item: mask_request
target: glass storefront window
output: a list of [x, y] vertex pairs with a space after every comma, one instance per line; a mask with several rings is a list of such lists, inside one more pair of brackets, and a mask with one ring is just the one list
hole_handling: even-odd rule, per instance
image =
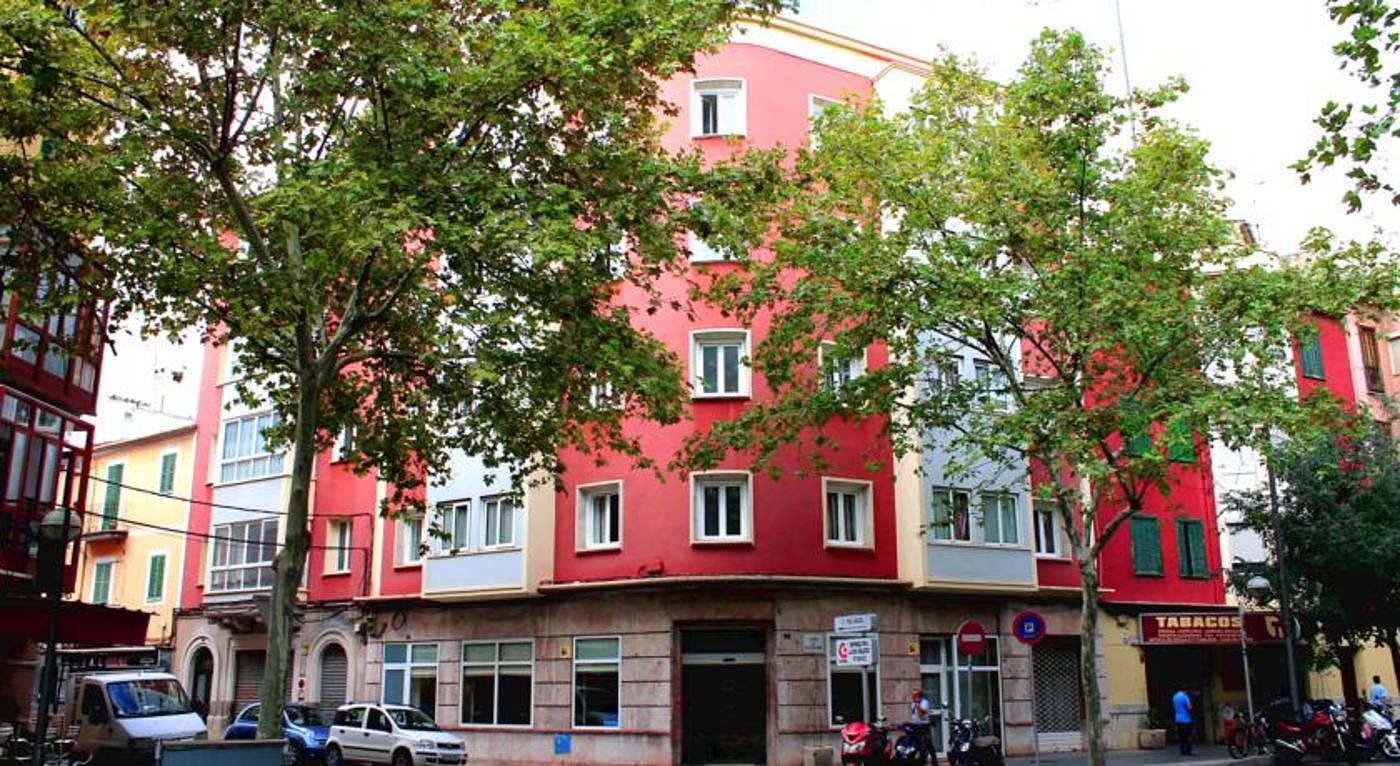
[[925, 695], [936, 707], [945, 703], [952, 709], [944, 717], [941, 730], [935, 737], [935, 746], [941, 750], [948, 737], [947, 717], [971, 719], [983, 723], [986, 733], [1001, 737], [1002, 722], [998, 639], [989, 635], [987, 646], [981, 654], [971, 657], [956, 654], [952, 636], [923, 636], [920, 641], [920, 684]]

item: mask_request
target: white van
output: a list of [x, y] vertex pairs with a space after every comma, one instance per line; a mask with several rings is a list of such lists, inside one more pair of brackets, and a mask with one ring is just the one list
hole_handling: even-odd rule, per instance
[[162, 672], [118, 672], [87, 675], [76, 680], [73, 698], [78, 701], [73, 711], [78, 732], [73, 749], [74, 759], [80, 761], [90, 756], [98, 766], [111, 762], [134, 763], [153, 763], [157, 741], [187, 741], [207, 738], [207, 726], [193, 710], [185, 692], [175, 676]]

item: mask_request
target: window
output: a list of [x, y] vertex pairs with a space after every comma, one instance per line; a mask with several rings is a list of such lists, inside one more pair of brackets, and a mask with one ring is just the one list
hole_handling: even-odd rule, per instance
[[279, 543], [277, 518], [220, 525], [213, 527], [214, 549], [209, 581], [209, 592], [235, 591], [271, 587], [273, 582], [272, 565]]
[[1368, 389], [1372, 392], [1383, 392], [1384, 388], [1381, 375], [1379, 356], [1379, 349], [1374, 328], [1362, 326], [1358, 328], [1359, 343], [1363, 370]]
[[280, 473], [282, 469], [283, 456], [268, 452], [263, 432], [277, 424], [277, 416], [271, 412], [225, 421], [221, 457], [220, 481], [227, 482], [254, 479]]
[[876, 643], [875, 650], [876, 664], [869, 666], [841, 666], [836, 663], [836, 643], [839, 637], [831, 634], [827, 641], [828, 655], [827, 682], [828, 692], [829, 724], [835, 726], [843, 723], [872, 721], [879, 713], [879, 698], [878, 637], [872, 638]]
[[707, 331], [694, 334], [691, 364], [691, 375], [694, 387], [692, 393], [694, 397], [719, 396], [747, 396], [749, 392], [749, 371], [745, 357], [747, 353], [747, 332], [741, 331]]
[[327, 574], [345, 573], [350, 571], [352, 524], [350, 520], [332, 519], [327, 522], [327, 539], [329, 547], [327, 551], [325, 570]]
[[932, 516], [930, 526], [935, 540], [970, 541], [970, 493], [965, 490], [946, 488], [934, 488], [932, 492]]
[[448, 550], [466, 550], [470, 548], [471, 517], [471, 503], [468, 499], [459, 502], [445, 503], [439, 506], [439, 511], [441, 526], [441, 532], [446, 536], [439, 547], [444, 547]]
[[530, 725], [532, 711], [533, 641], [465, 642], [462, 647], [461, 723], [466, 724], [509, 725]]
[[114, 564], [114, 561], [101, 561], [94, 563], [91, 602], [103, 606], [109, 602]]
[[592, 638], [574, 638], [573, 667], [573, 723], [574, 727], [615, 728], [620, 727], [620, 639], [615, 637]]
[[827, 544], [838, 546], [868, 546], [867, 536], [871, 509], [871, 486], [867, 483], [832, 481], [824, 481], [825, 493], [825, 536]]
[[1060, 556], [1060, 549], [1058, 529], [1057, 508], [1055, 501], [1046, 499], [1037, 499], [1033, 501], [1036, 554], [1050, 556]]
[[1149, 428], [1149, 420], [1145, 409], [1139, 401], [1131, 397], [1124, 397], [1120, 403], [1120, 429], [1123, 453], [1132, 457], [1142, 457], [1152, 449], [1152, 439]]
[[516, 503], [512, 498], [504, 496], [483, 499], [482, 506], [485, 523], [484, 540], [484, 547], [504, 547], [516, 545], [515, 526]]
[[384, 648], [384, 659], [381, 689], [381, 702], [385, 704], [405, 704], [416, 708], [430, 716], [436, 716], [436, 683], [438, 646], [434, 644], [385, 643]]
[[1400, 336], [1392, 336], [1387, 340], [1392, 375], [1400, 375]]
[[818, 138], [815, 129], [815, 124], [826, 110], [841, 103], [840, 101], [810, 93], [808, 100], [809, 112], [809, 122], [812, 126], [809, 133], [809, 142], [814, 149], [819, 146]]
[[348, 425], [343, 428], [338, 435], [334, 447], [333, 458], [333, 462], [345, 461], [348, 460], [354, 451], [356, 431], [353, 425]]
[[163, 601], [164, 595], [166, 566], [167, 554], [163, 553], [152, 553], [148, 559], [146, 586], [146, 603], [157, 603]]
[[1133, 571], [1135, 575], [1163, 575], [1162, 557], [1158, 519], [1150, 516], [1134, 516], [1129, 521]]
[[103, 531], [114, 530], [117, 525], [120, 507], [122, 485], [124, 474], [124, 464], [119, 463], [107, 465], [106, 478], [102, 515], [99, 529]]
[[604, 410], [617, 409], [621, 404], [618, 399], [611, 381], [601, 381], [590, 384], [588, 402], [593, 409]]
[[691, 114], [691, 137], [740, 136], [746, 134], [746, 104], [744, 79], [711, 79], [694, 81], [692, 85]]
[[388, 716], [382, 710], [375, 708], [369, 708], [365, 728], [375, 731], [386, 732], [392, 732], [392, 726]]
[[1174, 421], [1168, 427], [1166, 432], [1167, 446], [1167, 457], [1171, 462], [1195, 463], [1197, 459], [1196, 448], [1193, 431], [1190, 424], [1183, 421]]
[[420, 563], [423, 556], [424, 528], [424, 520], [421, 516], [405, 517], [400, 520], [397, 527], [399, 546], [397, 565], [402, 566], [414, 565]]
[[747, 541], [749, 537], [749, 481], [747, 475], [701, 475], [694, 478], [694, 540], [705, 542]]
[[365, 720], [366, 708], [362, 707], [352, 707], [339, 710], [335, 712], [333, 720], [333, 725], [351, 728], [362, 728]]
[[992, 544], [1014, 545], [1019, 543], [1019, 528], [1016, 498], [1014, 494], [998, 492], [985, 492], [980, 495], [982, 510], [982, 519], [984, 531], [984, 542]]
[[830, 390], [838, 392], [864, 373], [865, 367], [864, 353], [847, 356], [838, 356], [836, 343], [824, 342], [819, 346], [819, 364], [822, 374], [823, 384]]
[[1001, 368], [987, 361], [974, 361], [974, 366], [978, 390], [983, 400], [989, 405], [995, 408], [1002, 409], [1008, 407], [1011, 401], [1011, 393], [1008, 379]]
[[1325, 374], [1320, 339], [1314, 334], [1308, 337], [1299, 339], [1299, 355], [1302, 375], [1307, 378], [1320, 380], [1325, 379]]
[[1203, 523], [1197, 519], [1183, 519], [1176, 520], [1176, 526], [1180, 576], [1186, 578], [1205, 578], [1209, 576], [1206, 554]]
[[940, 357], [933, 360], [930, 364], [928, 372], [928, 384], [932, 391], [946, 396], [955, 390], [960, 378], [960, 363], [958, 357]]
[[620, 481], [606, 484], [579, 488], [580, 530], [580, 548], [585, 549], [603, 549], [619, 547], [622, 506], [622, 486]]
[[725, 261], [727, 257], [723, 251], [709, 244], [709, 240], [713, 235], [712, 227], [704, 214], [705, 209], [703, 201], [697, 200], [691, 200], [687, 205], [694, 215], [694, 222], [691, 229], [687, 231], [687, 246], [690, 263], [699, 263]]
[[240, 378], [243, 374], [243, 369], [242, 359], [244, 342], [236, 339], [225, 344], [224, 369], [225, 381], [231, 381]]
[[170, 494], [174, 492], [176, 475], [177, 453], [173, 452], [168, 452], [161, 455], [160, 462], [158, 491], [163, 494]]
[[933, 732], [935, 742], [947, 742], [947, 718], [978, 720], [989, 718], [990, 727], [983, 733], [995, 736], [1001, 735], [999, 643], [996, 636], [988, 636], [988, 644], [981, 654], [970, 657], [956, 653], [953, 636], [921, 636], [919, 643], [920, 687], [929, 701], [936, 706], [946, 703], [951, 709], [950, 714], [943, 716], [943, 732]]

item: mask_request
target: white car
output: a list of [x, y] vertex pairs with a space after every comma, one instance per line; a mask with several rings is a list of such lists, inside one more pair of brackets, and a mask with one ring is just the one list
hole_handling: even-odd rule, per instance
[[360, 762], [398, 766], [456, 766], [467, 763], [467, 756], [463, 740], [440, 729], [431, 717], [416, 708], [400, 705], [372, 703], [349, 703], [337, 709], [329, 731], [326, 754], [326, 766], [343, 766], [348, 763]]

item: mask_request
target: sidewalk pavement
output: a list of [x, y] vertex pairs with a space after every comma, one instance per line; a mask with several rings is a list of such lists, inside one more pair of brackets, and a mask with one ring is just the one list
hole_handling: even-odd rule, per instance
[[[1273, 763], [1271, 756], [1254, 756], [1243, 759], [1232, 759], [1224, 746], [1208, 745], [1196, 745], [1192, 756], [1181, 756], [1174, 746], [1159, 750], [1139, 750], [1109, 751], [1107, 761], [1110, 766], [1136, 766], [1140, 764], [1151, 764], [1157, 766], [1175, 766], [1189, 764], [1193, 766], [1266, 766]], [[1083, 753], [1055, 753], [1042, 755], [1039, 762], [1045, 766], [1082, 766], [1088, 762]], [[1007, 759], [1006, 766], [1034, 766], [1034, 757], [1016, 757]]]

